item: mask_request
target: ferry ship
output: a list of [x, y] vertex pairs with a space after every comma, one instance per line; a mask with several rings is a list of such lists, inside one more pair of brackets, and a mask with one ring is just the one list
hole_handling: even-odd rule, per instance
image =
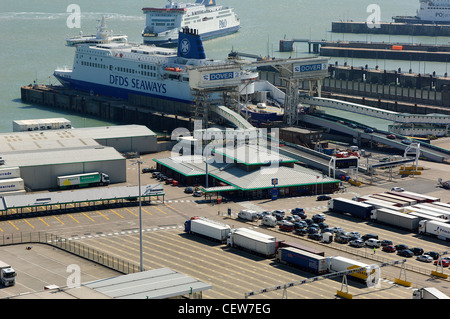
[[[179, 34], [180, 40], [177, 49], [145, 45], [133, 45], [129, 43], [111, 43], [94, 45], [82, 44], [76, 46], [73, 68], [58, 68], [54, 71], [54, 75], [63, 86], [100, 95], [122, 98], [128, 100], [130, 94], [148, 96], [193, 105], [195, 101], [189, 82], [189, 69], [198, 66], [217, 66], [219, 73], [214, 73], [215, 76], [232, 77], [244, 88], [246, 96], [257, 95], [254, 83], [258, 76], [257, 72], [253, 70], [239, 71], [229, 75], [230, 72], [220, 73], [222, 67], [237, 65], [231, 61], [214, 60], [206, 58], [201, 38], [195, 30], [183, 29]], [[221, 94], [213, 95], [209, 98], [215, 102], [222, 98]], [[266, 87], [271, 84], [266, 81], [262, 81], [267, 83]]]
[[176, 46], [178, 39], [178, 32], [185, 27], [198, 30], [200, 36], [205, 40], [223, 36], [237, 32], [240, 27], [240, 21], [232, 8], [216, 5], [216, 0], [198, 0], [194, 3], [190, 3], [176, 2], [169, 0], [167, 5], [163, 8], [143, 8], [143, 13], [146, 14], [146, 26], [142, 33], [144, 44], [155, 44], [159, 46]]
[[82, 44], [99, 44], [110, 43], [114, 42], [125, 43], [128, 41], [128, 37], [125, 35], [114, 35], [111, 30], [107, 30], [104, 16], [99, 22], [99, 24], [97, 27], [97, 33], [94, 35], [84, 35], [80, 31], [80, 35], [74, 37], [66, 38], [66, 46], [74, 46]]
[[418, 11], [417, 10], [417, 15], [413, 17], [409, 16], [394, 16], [393, 20], [398, 23], [407, 23], [430, 24], [450, 24], [450, 0], [420, 0], [420, 7]]

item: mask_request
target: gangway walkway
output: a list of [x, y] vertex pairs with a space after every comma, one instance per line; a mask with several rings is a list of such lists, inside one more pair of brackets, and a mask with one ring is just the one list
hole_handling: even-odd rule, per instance
[[440, 114], [415, 114], [401, 113], [377, 108], [359, 104], [333, 99], [307, 96], [301, 96], [300, 98], [301, 102], [309, 105], [327, 107], [374, 117], [392, 121], [392, 122], [403, 123], [425, 124], [442, 125], [450, 126], [450, 115]]
[[225, 106], [221, 106], [211, 105], [211, 110], [218, 115], [233, 124], [238, 128], [243, 129], [250, 129], [254, 128], [253, 125], [248, 122], [244, 117]]

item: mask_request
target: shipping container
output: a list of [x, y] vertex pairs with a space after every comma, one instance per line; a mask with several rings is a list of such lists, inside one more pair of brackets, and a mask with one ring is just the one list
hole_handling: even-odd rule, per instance
[[327, 258], [322, 256], [310, 253], [303, 250], [290, 247], [282, 247], [277, 250], [276, 261], [282, 263], [294, 266], [312, 273], [317, 274], [322, 274], [328, 272], [327, 262]]

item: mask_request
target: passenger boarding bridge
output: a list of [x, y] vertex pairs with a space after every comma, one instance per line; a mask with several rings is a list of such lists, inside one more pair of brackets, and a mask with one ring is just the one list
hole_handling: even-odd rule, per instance
[[399, 123], [429, 124], [436, 125], [445, 125], [448, 127], [450, 124], [450, 115], [438, 114], [415, 114], [401, 113], [377, 108], [359, 104], [333, 99], [307, 96], [302, 96], [300, 99], [302, 103], [308, 104], [312, 106], [327, 107], [360, 114], [392, 121]]

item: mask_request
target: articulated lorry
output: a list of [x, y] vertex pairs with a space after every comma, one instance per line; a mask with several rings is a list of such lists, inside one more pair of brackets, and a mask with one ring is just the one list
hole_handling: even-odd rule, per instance
[[379, 282], [380, 274], [380, 268], [368, 265], [345, 257], [339, 256], [327, 257], [327, 259], [329, 272], [338, 272], [356, 269], [363, 267], [366, 267], [362, 271], [354, 272], [347, 275], [356, 280], [361, 281], [367, 284], [367, 286], [371, 286], [375, 285]]
[[236, 229], [233, 229], [228, 236], [227, 242], [227, 246], [239, 248], [250, 252], [259, 255], [266, 257], [271, 257], [275, 256], [276, 251], [278, 247], [278, 243], [275, 237], [245, 228], [240, 228]]
[[1, 284], [6, 287], [15, 285], [15, 281], [16, 273], [14, 269], [8, 264], [2, 261], [0, 261], [0, 276]]
[[198, 217], [193, 217], [186, 221], [184, 225], [185, 225], [185, 232], [197, 235], [223, 243], [225, 243], [231, 231], [231, 227], [229, 225], [225, 224], [215, 221], [204, 218]]
[[444, 240], [450, 240], [450, 223], [444, 221], [444, 220], [441, 222], [433, 220], [422, 220], [419, 222], [419, 226], [418, 230], [419, 234], [424, 234], [437, 237], [438, 238]]
[[90, 173], [85, 173], [72, 175], [62, 176], [57, 176], [57, 186], [62, 189], [69, 188], [77, 188], [95, 186], [104, 186], [110, 184], [110, 179], [108, 175], [104, 173], [98, 172], [94, 172]]
[[333, 212], [353, 215], [351, 216], [362, 219], [370, 219], [371, 215], [375, 208], [373, 205], [369, 205], [362, 202], [358, 202], [350, 199], [342, 198], [335, 198], [328, 201], [328, 209]]
[[322, 274], [328, 272], [327, 261], [326, 257], [315, 254], [299, 249], [292, 247], [282, 247], [277, 250], [276, 261], [282, 263], [294, 266], [312, 273], [317, 274]]

